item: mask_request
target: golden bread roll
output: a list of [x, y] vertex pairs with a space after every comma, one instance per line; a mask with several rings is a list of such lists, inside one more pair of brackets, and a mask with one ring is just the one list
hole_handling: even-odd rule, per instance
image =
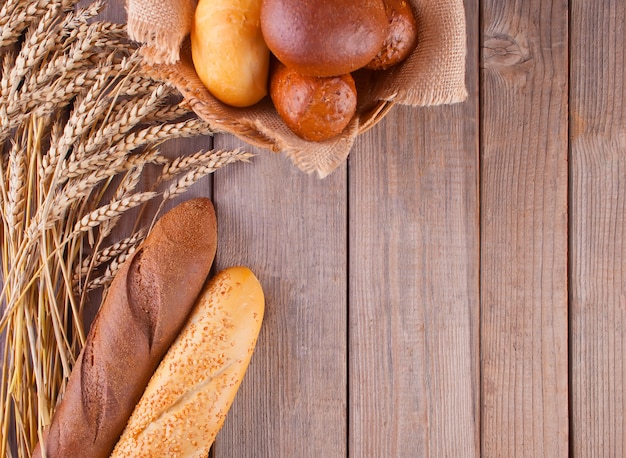
[[186, 324], [156, 370], [110, 458], [206, 457], [213, 442], [225, 419], [252, 356], [264, 314], [264, 297], [262, 287], [252, 272], [246, 267], [232, 267], [222, 271], [212, 278], [201, 294]]
[[193, 64], [200, 79], [213, 96], [225, 103], [237, 107], [244, 107], [252, 105], [261, 100], [267, 93], [267, 85], [269, 62], [269, 50], [263, 38], [260, 25], [261, 0], [200, 0], [196, 9], [191, 32], [191, 47]]

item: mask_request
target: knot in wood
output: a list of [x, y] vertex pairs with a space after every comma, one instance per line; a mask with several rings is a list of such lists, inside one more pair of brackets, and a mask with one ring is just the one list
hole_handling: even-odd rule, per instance
[[485, 68], [512, 67], [529, 62], [532, 58], [528, 43], [523, 36], [518, 36], [514, 38], [508, 35], [503, 34], [499, 34], [494, 36], [486, 37], [483, 48], [483, 59]]

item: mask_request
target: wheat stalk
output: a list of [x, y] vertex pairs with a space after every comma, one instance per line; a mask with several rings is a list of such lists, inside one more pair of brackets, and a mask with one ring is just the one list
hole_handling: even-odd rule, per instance
[[103, 275], [95, 278], [84, 285], [84, 289], [88, 292], [98, 288], [106, 288], [112, 281], [124, 262], [132, 256], [136, 250], [137, 246], [129, 246], [126, 250], [122, 251], [110, 260]]
[[[90, 290], [105, 287], [146, 236], [146, 229], [132, 230], [129, 234], [117, 233], [118, 242], [110, 241], [122, 218], [132, 214], [131, 209], [140, 207], [140, 215], [150, 201], [157, 203], [157, 214], [164, 202], [183, 193], [201, 178], [233, 162], [250, 160], [251, 155], [242, 151], [202, 151], [186, 157], [165, 158], [157, 147], [168, 139], [214, 134], [213, 127], [195, 117], [189, 105], [173, 89], [141, 73], [141, 58], [133, 44], [127, 40], [124, 26], [101, 21], [95, 17], [102, 6], [99, 2], [79, 9], [76, 0], [5, 0], [0, 7], [0, 203], [1, 270], [0, 347], [0, 457], [28, 457], [50, 421], [85, 338], [83, 317]], [[155, 182], [146, 182], [146, 168], [157, 169]]]
[[75, 223], [74, 232], [84, 232], [98, 226], [105, 221], [116, 218], [129, 210], [152, 199], [157, 193], [148, 191], [146, 192], [139, 192], [123, 198], [119, 200], [115, 200], [91, 212]]
[[93, 270], [110, 261], [122, 255], [130, 253], [132, 249], [138, 245], [145, 237], [146, 230], [142, 229], [129, 236], [99, 251], [92, 255], [86, 256], [78, 266], [77, 264], [73, 279], [76, 284], [83, 278], [89, 275]]
[[0, 11], [0, 47], [8, 47], [14, 45], [19, 40], [21, 35], [31, 24], [36, 23], [41, 16], [45, 15], [52, 5], [50, 4], [60, 4], [64, 10], [73, 6], [75, 2], [71, 0], [59, 1], [54, 2], [45, 0], [30, 1], [20, 0], [10, 0], [5, 3]]
[[223, 151], [199, 152], [188, 158], [181, 158], [177, 159], [171, 164], [163, 169], [161, 176], [157, 179], [157, 183], [172, 180], [182, 173], [182, 176], [174, 180], [164, 192], [163, 197], [164, 201], [171, 199], [187, 191], [189, 187], [205, 176], [226, 165], [236, 162], [248, 162], [253, 155], [236, 148], [234, 151]]

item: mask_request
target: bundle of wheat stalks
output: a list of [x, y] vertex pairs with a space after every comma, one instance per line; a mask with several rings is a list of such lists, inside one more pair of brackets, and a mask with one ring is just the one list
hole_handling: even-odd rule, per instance
[[[210, 126], [191, 114], [190, 109], [170, 88], [141, 73], [141, 58], [127, 38], [124, 26], [96, 20], [101, 4], [77, 8], [78, 0], [0, 0], [0, 152], [0, 189], [2, 280], [0, 315], [1, 382], [0, 396], [0, 456], [29, 456], [48, 423], [84, 340], [84, 315], [89, 291], [107, 286], [117, 269], [146, 235], [147, 227], [138, 227], [114, 240], [111, 235], [129, 209], [149, 204], [154, 207], [186, 191], [198, 179], [231, 162], [248, 160], [249, 155], [241, 151], [202, 151], [186, 157], [168, 158], [160, 154], [159, 145], [171, 138], [211, 134]], [[146, 185], [145, 172], [149, 167], [156, 178]]]

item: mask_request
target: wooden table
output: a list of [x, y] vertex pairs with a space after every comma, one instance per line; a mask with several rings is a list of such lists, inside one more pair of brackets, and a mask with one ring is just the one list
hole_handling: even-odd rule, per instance
[[[626, 5], [623, 0], [484, 0], [466, 2], [468, 34], [467, 102], [458, 105], [423, 109], [395, 107], [383, 122], [358, 139], [347, 164], [324, 180], [298, 172], [284, 156], [258, 150], [252, 164], [230, 165], [191, 190], [194, 195], [211, 195], [218, 212], [219, 240], [216, 269], [243, 263], [254, 270], [264, 286], [267, 302], [266, 317], [253, 361], [214, 449], [214, 457], [505, 457], [626, 456], [626, 170]], [[171, 143], [171, 150], [183, 154], [203, 148], [231, 148], [242, 144], [229, 135]], [[112, 0], [106, 14], [120, 21], [124, 16], [121, 0]]]

